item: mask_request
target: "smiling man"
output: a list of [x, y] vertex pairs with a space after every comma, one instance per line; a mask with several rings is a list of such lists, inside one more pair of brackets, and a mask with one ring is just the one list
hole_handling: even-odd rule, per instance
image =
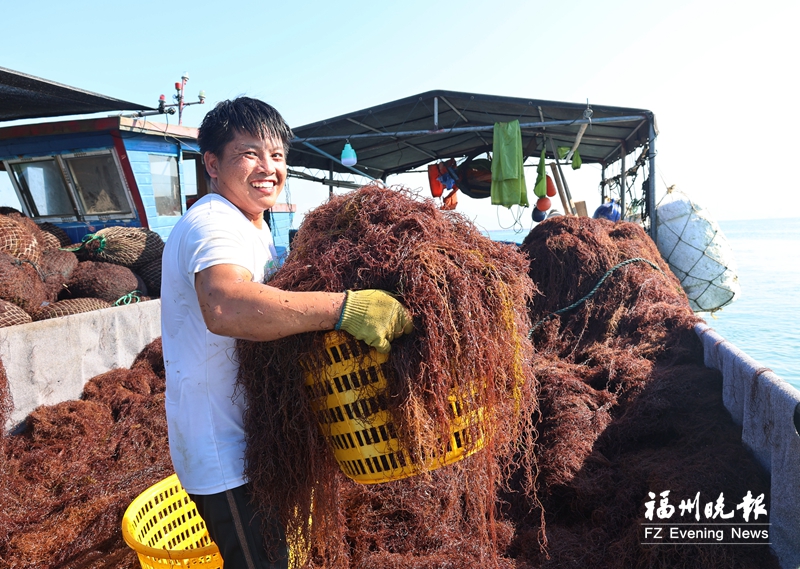
[[[386, 353], [393, 339], [411, 330], [411, 319], [404, 307], [386, 292], [375, 290], [350, 291], [339, 293], [283, 291], [262, 283], [268, 267], [275, 262], [276, 252], [263, 213], [275, 204], [286, 182], [288, 146], [293, 134], [277, 110], [260, 100], [243, 97], [220, 103], [203, 118], [198, 138], [212, 192], [198, 200], [175, 225], [167, 241], [162, 258], [162, 339], [167, 380], [166, 409], [172, 462], [179, 479], [196, 504], [212, 538], [219, 547], [226, 569], [289, 566], [280, 520], [262, 520], [251, 503], [244, 467], [245, 437], [242, 418], [246, 403], [235, 391], [238, 366], [234, 357], [235, 338], [268, 341], [303, 332], [341, 329]], [[264, 532], [274, 543], [265, 545]]]

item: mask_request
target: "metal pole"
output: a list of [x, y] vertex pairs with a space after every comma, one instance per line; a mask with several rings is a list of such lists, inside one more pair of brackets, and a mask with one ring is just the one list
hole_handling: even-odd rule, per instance
[[601, 203], [602, 205], [605, 201], [605, 176], [606, 168], [605, 164], [603, 164], [601, 170]]
[[649, 173], [646, 205], [648, 216], [650, 220], [650, 228], [649, 232], [653, 241], [657, 243], [657, 216], [655, 198], [655, 182], [656, 178], [655, 161], [656, 154], [655, 145], [656, 134], [655, 130], [654, 119], [652, 116], [649, 120], [649, 146], [648, 150], [649, 168]]
[[434, 129], [437, 130], [439, 129], [438, 112], [438, 97], [434, 97]]
[[620, 187], [620, 199], [621, 219], [625, 221], [625, 203], [626, 181], [626, 158], [627, 152], [626, 147], [623, 143], [621, 151], [621, 164]]
[[[430, 134], [434, 131], [428, 130], [416, 130], [410, 131], [384, 132], [312, 137], [298, 138], [293, 139], [293, 143], [321, 142], [363, 138], [416, 136]], [[574, 120], [554, 120], [520, 124], [520, 129], [535, 129], [555, 126], [589, 124], [589, 119], [578, 119]], [[590, 120], [592, 124], [609, 124], [647, 120], [646, 116], [638, 115], [631, 116], [598, 118]], [[495, 126], [457, 127], [435, 131], [438, 134], [452, 134], [470, 132], [492, 131]]]
[[561, 181], [558, 171], [557, 164], [551, 161], [550, 166], [558, 191], [564, 210], [564, 215], [572, 215], [571, 208], [567, 200]]
[[[334, 177], [333, 165], [333, 161], [329, 159], [329, 180], [333, 181]], [[333, 197], [334, 189], [334, 188], [333, 184], [329, 184], [329, 198]]]
[[553, 141], [552, 137], [548, 137], [553, 155], [558, 169], [560, 179], [563, 184], [569, 207], [569, 213], [577, 216], [577, 212], [574, 206], [574, 203], [566, 179], [563, 174], [560, 161], [558, 158], [557, 149]]

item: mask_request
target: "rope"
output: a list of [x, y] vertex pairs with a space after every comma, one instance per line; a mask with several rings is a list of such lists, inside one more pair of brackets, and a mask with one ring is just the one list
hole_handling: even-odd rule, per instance
[[566, 312], [576, 307], [590, 298], [595, 294], [606, 279], [616, 270], [629, 264], [636, 262], [643, 262], [648, 264], [655, 269], [664, 274], [661, 268], [656, 264], [649, 260], [639, 257], [626, 260], [619, 263], [607, 271], [588, 294], [572, 304], [549, 314], [540, 320], [533, 326], [528, 335], [529, 340], [531, 338], [535, 330], [542, 324], [552, 317]]
[[114, 302], [113, 306], [127, 305], [133, 303], [137, 303], [141, 301], [140, 297], [141, 291], [135, 290], [121, 297]]
[[12, 263], [17, 266], [22, 266], [23, 263], [27, 263], [31, 265], [36, 271], [42, 282], [45, 282], [46, 275], [44, 275], [38, 265], [32, 261], [28, 259], [22, 258], [16, 258]]
[[104, 249], [106, 245], [106, 238], [102, 235], [90, 234], [83, 237], [82, 243], [82, 247], [86, 248], [90, 242], [96, 241], [100, 242], [99, 246], [95, 252], [96, 253], [101, 253]]
[[94, 241], [99, 241], [99, 247], [93, 252], [97, 253], [101, 253], [104, 249], [106, 245], [106, 239], [104, 235], [90, 234], [86, 234], [83, 238], [81, 243], [78, 247], [74, 248], [59, 248], [62, 250], [72, 252], [76, 252], [85, 249], [88, 245], [90, 243]]

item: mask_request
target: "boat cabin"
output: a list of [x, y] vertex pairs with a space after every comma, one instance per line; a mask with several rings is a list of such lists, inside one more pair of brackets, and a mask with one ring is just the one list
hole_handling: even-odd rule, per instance
[[[0, 200], [0, 205], [17, 209], [37, 222], [50, 222], [64, 229], [74, 243], [79, 243], [85, 235], [109, 226], [132, 226], [149, 228], [166, 240], [173, 226], [192, 203], [208, 191], [195, 128], [157, 123], [142, 118], [115, 117], [23, 125], [0, 128]], [[278, 203], [268, 219], [279, 255], [287, 250], [294, 206]]]

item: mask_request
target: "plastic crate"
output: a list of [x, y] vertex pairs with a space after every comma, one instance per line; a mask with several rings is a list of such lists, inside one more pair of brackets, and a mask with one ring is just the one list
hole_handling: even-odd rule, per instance
[[444, 456], [436, 459], [414, 460], [397, 438], [391, 415], [386, 408], [383, 395], [387, 385], [384, 369], [390, 355], [380, 353], [346, 333], [333, 331], [325, 335], [325, 364], [321, 367], [314, 367], [308, 362], [300, 362], [305, 374], [305, 384], [321, 429], [332, 449], [335, 457], [345, 475], [359, 483], [372, 484], [402, 479], [454, 463], [481, 449], [484, 443], [481, 409], [467, 409], [457, 394], [450, 395], [451, 419], [449, 440], [443, 443]]
[[199, 515], [195, 505], [179, 482], [177, 476], [173, 474], [142, 492], [127, 508], [122, 521], [122, 532], [124, 540], [137, 553], [142, 569], [156, 569], [176, 567], [190, 567], [200, 569], [222, 569], [223, 563], [218, 548], [209, 536], [204, 522]]

